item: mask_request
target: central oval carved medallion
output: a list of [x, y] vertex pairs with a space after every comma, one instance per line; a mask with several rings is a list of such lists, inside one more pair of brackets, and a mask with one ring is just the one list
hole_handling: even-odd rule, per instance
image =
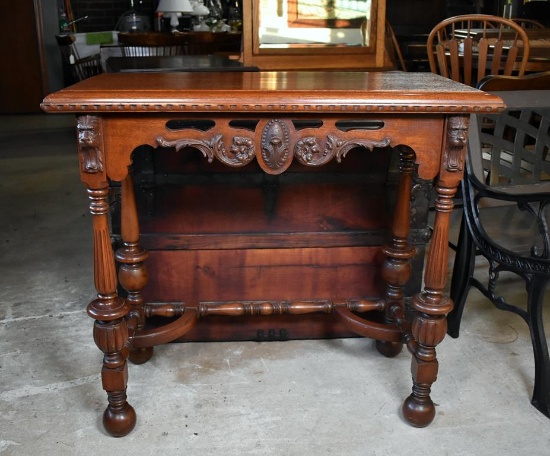
[[289, 128], [283, 120], [277, 119], [271, 119], [264, 127], [262, 131], [261, 142], [261, 154], [257, 158], [260, 165], [264, 171], [270, 174], [279, 174], [285, 171], [291, 164], [293, 157], [290, 146], [290, 139]]

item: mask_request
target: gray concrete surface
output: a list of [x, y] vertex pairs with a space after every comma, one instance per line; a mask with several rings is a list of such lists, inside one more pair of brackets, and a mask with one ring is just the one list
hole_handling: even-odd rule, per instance
[[[439, 347], [440, 373], [431, 395], [437, 406], [436, 420], [426, 429], [416, 429], [405, 424], [399, 413], [401, 402], [410, 393], [410, 356], [405, 352], [391, 360], [378, 355], [371, 340], [349, 339], [268, 343], [240, 342], [173, 344], [158, 347], [150, 363], [129, 367], [129, 400], [138, 413], [138, 425], [128, 437], [117, 439], [107, 436], [101, 425], [101, 414], [107, 402], [100, 383], [101, 356], [92, 339], [92, 320], [85, 315], [85, 306], [94, 296], [91, 259], [91, 230], [85, 193], [78, 176], [73, 118], [45, 115], [0, 117], [0, 385], [0, 455], [85, 455], [108, 454], [213, 456], [268, 455], [436, 455], [550, 455], [550, 420], [530, 405], [533, 374], [533, 356], [527, 327], [518, 316], [493, 309], [476, 291], [471, 292], [460, 339], [446, 338]], [[510, 281], [509, 292], [522, 296], [522, 282]]]

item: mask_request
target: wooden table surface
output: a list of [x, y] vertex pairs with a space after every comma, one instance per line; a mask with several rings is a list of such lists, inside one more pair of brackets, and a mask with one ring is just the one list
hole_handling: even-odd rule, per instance
[[148, 74], [104, 74], [89, 79], [47, 96], [42, 105], [43, 110], [55, 112], [126, 112], [145, 111], [158, 112], [160, 104], [163, 112], [188, 111], [273, 112], [327, 112], [336, 109], [340, 112], [370, 111], [412, 113], [424, 112], [445, 113], [470, 112], [482, 109], [495, 111], [503, 108], [499, 98], [430, 73], [370, 72], [234, 72], [228, 73], [210, 73], [198, 78], [196, 74], [174, 73]]
[[[528, 72], [541, 72], [550, 70], [550, 28], [542, 29], [526, 29], [525, 31], [529, 39], [530, 49], [529, 58], [526, 70]], [[484, 31], [489, 40], [493, 37], [496, 39], [499, 35], [499, 29], [491, 30], [492, 29], [484, 30], [473, 29], [471, 30], [457, 30], [456, 35], [465, 37], [470, 36], [475, 39], [483, 36]], [[501, 36], [505, 39], [509, 36], [513, 39], [513, 31], [508, 32], [504, 31]]]

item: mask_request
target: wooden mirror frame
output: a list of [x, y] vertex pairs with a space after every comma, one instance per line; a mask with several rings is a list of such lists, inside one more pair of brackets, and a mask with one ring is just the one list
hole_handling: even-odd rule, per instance
[[263, 70], [376, 70], [391, 69], [391, 64], [385, 51], [385, 32], [386, 0], [372, 0], [372, 46], [367, 47], [353, 46], [298, 46], [275, 48], [261, 48], [259, 44], [259, 6], [260, 0], [243, 0], [243, 46], [242, 61], [245, 66], [255, 66]]

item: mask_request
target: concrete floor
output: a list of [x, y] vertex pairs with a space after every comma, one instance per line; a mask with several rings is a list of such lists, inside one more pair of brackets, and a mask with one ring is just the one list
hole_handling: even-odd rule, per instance
[[[130, 435], [119, 440], [105, 435], [100, 420], [106, 401], [99, 375], [102, 356], [92, 340], [92, 322], [83, 309], [94, 296], [91, 248], [91, 229], [85, 193], [78, 176], [72, 117], [43, 115], [0, 116], [0, 384], [0, 453], [7, 455], [91, 455], [95, 454], [172, 455], [361, 455], [550, 455], [550, 421], [529, 404], [533, 377], [533, 356], [527, 327], [518, 316], [493, 309], [475, 290], [471, 292], [459, 339], [446, 338], [439, 347], [440, 374], [431, 394], [437, 405], [437, 417], [429, 428], [416, 429], [405, 424], [399, 413], [401, 402], [410, 392], [410, 356], [405, 352], [391, 360], [378, 355], [371, 340], [351, 339], [270, 343], [240, 342], [173, 344], [156, 348], [154, 359], [142, 366], [130, 365], [128, 397], [138, 414], [138, 425]], [[509, 291], [521, 295], [524, 287], [512, 280]]]

